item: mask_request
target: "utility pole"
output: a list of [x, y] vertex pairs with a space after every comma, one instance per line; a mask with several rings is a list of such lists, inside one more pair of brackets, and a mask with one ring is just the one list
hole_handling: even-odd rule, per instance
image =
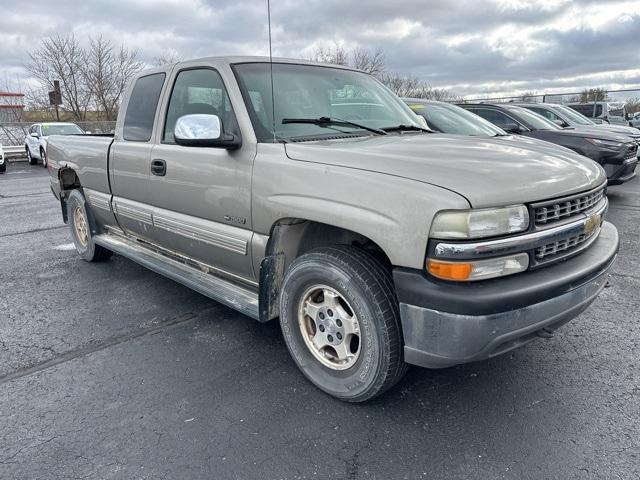
[[50, 105], [53, 105], [55, 108], [56, 116], [56, 120], [60, 122], [59, 113], [59, 107], [62, 103], [62, 100], [60, 88], [60, 84], [58, 80], [54, 80], [53, 85], [54, 83], [54, 90], [48, 92]]

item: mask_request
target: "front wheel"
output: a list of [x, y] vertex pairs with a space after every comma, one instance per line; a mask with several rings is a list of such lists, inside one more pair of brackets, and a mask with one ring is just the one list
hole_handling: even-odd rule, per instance
[[74, 244], [79, 255], [85, 260], [89, 262], [103, 261], [111, 257], [112, 252], [99, 245], [94, 242], [93, 233], [89, 216], [89, 207], [86, 203], [83, 195], [80, 190], [73, 190], [69, 196], [67, 203], [67, 214]]
[[42, 163], [43, 167], [47, 168], [47, 158], [45, 150], [41, 148], [40, 151], [40, 158], [42, 159]]
[[0, 165], [0, 173], [2, 173], [6, 172], [6, 163], [2, 163], [4, 164]]
[[382, 393], [395, 384], [407, 372], [402, 353], [403, 344], [397, 300], [389, 270], [374, 257], [362, 250], [347, 245], [316, 249], [296, 259], [287, 271], [283, 284], [280, 307], [280, 323], [288, 349], [298, 367], [311, 382], [327, 393], [342, 400], [353, 402], [366, 401]]
[[29, 165], [36, 165], [37, 163], [37, 159], [33, 157], [31, 153], [29, 148], [27, 146], [26, 151], [27, 157]]

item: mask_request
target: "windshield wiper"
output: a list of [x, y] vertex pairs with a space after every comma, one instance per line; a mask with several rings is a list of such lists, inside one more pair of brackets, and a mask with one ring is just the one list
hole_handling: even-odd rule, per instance
[[394, 126], [381, 128], [386, 132], [395, 131], [419, 131], [431, 133], [436, 133], [436, 131], [428, 128], [422, 127], [415, 125], [406, 125], [403, 124]]
[[341, 126], [349, 126], [361, 129], [381, 135], [387, 135], [387, 132], [381, 129], [371, 127], [354, 122], [333, 117], [328, 117], [324, 116], [317, 118], [285, 118], [282, 120], [282, 124], [312, 124], [320, 127]]

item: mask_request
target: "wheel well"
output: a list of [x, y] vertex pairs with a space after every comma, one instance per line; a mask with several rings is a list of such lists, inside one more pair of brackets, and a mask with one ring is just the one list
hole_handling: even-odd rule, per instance
[[69, 168], [64, 168], [60, 170], [59, 175], [61, 189], [62, 191], [75, 189], [80, 188], [80, 184], [79, 177], [73, 169]]
[[279, 296], [285, 272], [291, 263], [300, 256], [309, 251], [322, 246], [339, 245], [351, 245], [366, 251], [373, 255], [389, 268], [393, 265], [389, 258], [381, 247], [369, 238], [354, 231], [319, 222], [296, 218], [285, 218], [278, 221], [272, 226], [264, 258], [261, 263], [260, 270], [260, 321], [270, 320], [279, 316]]
[[78, 176], [74, 170], [70, 168], [64, 168], [59, 171], [60, 189], [60, 201], [62, 214], [64, 223], [68, 223], [67, 206], [67, 202], [69, 191], [81, 188], [81, 185]]

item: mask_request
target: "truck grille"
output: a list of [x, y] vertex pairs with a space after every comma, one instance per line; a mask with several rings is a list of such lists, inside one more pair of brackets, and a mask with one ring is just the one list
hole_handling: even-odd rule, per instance
[[585, 243], [591, 239], [596, 237], [600, 230], [599, 228], [588, 234], [585, 233], [559, 240], [542, 246], [535, 249], [534, 253], [537, 264], [544, 262], [551, 261], [560, 256], [564, 257], [575, 251], [582, 249]]
[[626, 154], [625, 155], [624, 160], [632, 159], [636, 158], [637, 154], [637, 150], [638, 148], [637, 144], [632, 143], [628, 143], [627, 146], [628, 149]]
[[583, 212], [590, 209], [604, 198], [605, 194], [605, 186], [603, 186], [589, 192], [540, 203], [533, 205], [533, 210], [536, 227], [545, 227]]

